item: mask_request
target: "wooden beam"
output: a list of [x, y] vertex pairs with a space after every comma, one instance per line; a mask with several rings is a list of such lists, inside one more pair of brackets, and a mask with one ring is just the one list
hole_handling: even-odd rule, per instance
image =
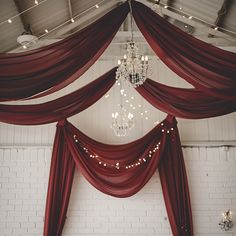
[[68, 4], [68, 7], [70, 19], [73, 19], [73, 14], [72, 7], [71, 0], [67, 0]]
[[[221, 6], [220, 10], [218, 12], [217, 17], [214, 23], [215, 27], [221, 27], [223, 24], [223, 22], [227, 14], [229, 8], [233, 1], [229, 0], [224, 0], [223, 4]], [[214, 37], [214, 35], [212, 34], [207, 35], [210, 37]], [[220, 30], [222, 29], [217, 29]]]
[[[22, 14], [19, 16], [25, 30], [28, 28], [29, 24], [29, 23], [24, 15], [25, 14]], [[18, 11], [18, 13], [22, 12], [23, 10], [20, 4], [20, 1], [16, 0], [14, 0], [14, 3]]]

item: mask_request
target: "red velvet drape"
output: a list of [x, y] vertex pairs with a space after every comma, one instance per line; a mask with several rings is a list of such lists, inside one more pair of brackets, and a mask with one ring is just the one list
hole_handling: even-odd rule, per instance
[[79, 89], [72, 93], [46, 103], [30, 105], [8, 105], [0, 104], [0, 121], [13, 124], [24, 125], [36, 125], [49, 123], [57, 121], [76, 114], [84, 110], [93, 104], [98, 100], [111, 88], [115, 81], [114, 77], [115, 77], [116, 68], [114, 68], [104, 74], [94, 81]]
[[152, 80], [147, 79], [144, 84], [136, 89], [143, 97], [155, 107], [161, 110], [166, 113], [171, 114], [174, 116], [183, 118], [192, 119], [197, 119], [213, 117], [228, 114], [232, 112], [236, 111], [236, 103], [232, 102], [222, 99], [210, 96], [199, 90], [194, 88], [188, 89], [172, 87], [164, 85]]
[[171, 132], [172, 137], [166, 140], [164, 152], [165, 156], [161, 160], [158, 168], [159, 170], [160, 177], [164, 199], [172, 232], [174, 236], [189, 236], [193, 235], [193, 226], [191, 209], [190, 198], [188, 187], [187, 175], [186, 174], [184, 161], [177, 127], [172, 134]]
[[46, 95], [59, 90], [75, 80], [80, 76], [95, 62], [108, 46], [126, 17], [129, 10], [128, 4], [124, 3], [112, 10], [104, 16], [85, 28], [71, 36], [59, 42], [34, 50], [22, 53], [12, 54], [0, 54], [0, 101], [17, 100], [24, 98], [28, 98], [37, 94], [42, 93], [38, 96]]
[[[69, 161], [71, 155], [75, 164], [79, 170], [90, 183], [99, 190], [107, 194], [117, 197], [128, 197], [138, 192], [148, 181], [152, 176], [159, 165], [160, 174], [165, 201], [168, 214], [172, 227], [174, 236], [192, 236], [192, 220], [189, 194], [185, 168], [175, 118], [169, 115], [166, 119], [142, 138], [130, 143], [122, 145], [109, 145], [97, 142], [84, 134], [68, 122], [62, 123], [57, 127], [57, 132], [54, 145], [54, 156], [53, 163], [55, 162], [56, 151], [59, 148], [58, 156], [59, 160], [66, 161], [66, 155], [69, 156]], [[55, 179], [49, 182], [45, 223], [45, 229], [51, 227], [53, 232], [59, 232], [59, 228], [62, 224], [52, 224], [54, 215], [51, 211], [58, 200], [58, 196], [57, 192], [62, 188], [60, 185], [61, 181]], [[52, 165], [50, 176], [55, 176], [54, 172], [58, 169], [56, 165]], [[60, 146], [64, 150], [68, 150], [69, 154], [65, 151], [60, 151]], [[67, 200], [63, 207], [67, 208], [68, 202]], [[65, 172], [62, 164], [61, 173]], [[44, 236], [49, 236], [47, 229]], [[179, 178], [172, 182], [173, 178]], [[184, 231], [180, 230], [184, 225]], [[72, 188], [70, 183], [68, 189]], [[63, 211], [60, 208], [57, 212]], [[69, 191], [64, 191], [67, 195]], [[56, 182], [58, 186], [54, 187]], [[52, 235], [61, 235], [59, 233]]]
[[[33, 125], [44, 124], [57, 121], [76, 114], [82, 111], [92, 105], [106, 93], [112, 86], [115, 82], [116, 67], [109, 71], [92, 82], [72, 93], [57, 99], [45, 103], [32, 105], [8, 105], [0, 104], [0, 122], [24, 125]], [[192, 89], [177, 88], [164, 85], [154, 81], [147, 79], [145, 83], [137, 88], [137, 91], [149, 102], [155, 107], [167, 113], [177, 117], [192, 119], [196, 119], [212, 117], [223, 115], [236, 111], [236, 103], [227, 101], [223, 99], [212, 97], [194, 88]]]
[[72, 158], [69, 150], [67, 144], [64, 139], [63, 128], [63, 122], [58, 122], [57, 129], [55, 137], [52, 156], [51, 163], [49, 180], [48, 187], [46, 207], [45, 215], [44, 232], [44, 236], [56, 236], [61, 235], [66, 218], [66, 215], [74, 176], [75, 164], [74, 160]]
[[135, 1], [131, 1], [132, 5], [132, 10], [135, 21], [138, 27], [154, 51], [163, 62], [178, 75], [190, 83], [195, 87], [209, 95], [220, 98], [229, 100], [236, 101], [236, 53], [229, 52], [213, 46], [195, 38], [179, 29], [175, 26], [168, 22], [143, 4]]

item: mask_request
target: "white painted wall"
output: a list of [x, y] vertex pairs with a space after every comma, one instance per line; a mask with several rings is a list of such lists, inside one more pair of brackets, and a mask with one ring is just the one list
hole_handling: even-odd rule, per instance
[[[213, 145], [227, 145], [236, 143], [236, 113], [212, 119], [194, 120], [178, 119], [181, 138], [184, 144], [195, 146], [183, 148], [190, 185], [195, 231], [195, 236], [215, 236], [225, 235], [236, 236], [236, 227], [227, 232], [221, 231], [218, 226], [222, 211], [231, 209], [235, 220], [236, 208], [236, 147], [229, 147], [227, 151], [222, 147], [209, 147]], [[28, 126], [15, 126], [0, 123], [0, 236], [22, 235], [42, 235], [44, 211], [52, 145], [55, 129], [55, 124], [34, 127]], [[164, 205], [159, 178], [157, 173], [145, 187], [137, 195], [126, 199], [118, 199], [104, 195], [88, 184], [81, 175], [76, 174], [68, 213], [68, 218], [65, 226], [63, 235], [69, 236], [84, 235], [104, 236], [123, 235], [131, 236], [135, 235], [164, 236], [170, 236], [171, 232]], [[125, 143], [141, 137], [153, 127], [155, 121], [164, 119], [165, 114], [152, 107], [137, 94], [131, 92], [135, 98], [134, 104], [136, 108], [134, 112], [136, 125], [128, 137], [122, 139], [115, 137], [110, 127], [111, 119], [111, 113], [116, 110], [118, 101], [118, 88], [114, 87], [109, 93], [109, 98], [103, 98], [90, 108], [78, 115], [70, 118], [71, 122], [88, 135], [105, 143]], [[59, 93], [58, 96], [86, 84], [116, 65], [116, 60], [103, 59], [98, 62], [81, 78], [71, 86]], [[186, 83], [182, 81], [164, 66], [161, 62], [152, 58], [152, 78], [164, 83], [178, 86], [187, 87]], [[147, 110], [148, 121], [139, 114]], [[140, 103], [143, 108], [137, 108]]]

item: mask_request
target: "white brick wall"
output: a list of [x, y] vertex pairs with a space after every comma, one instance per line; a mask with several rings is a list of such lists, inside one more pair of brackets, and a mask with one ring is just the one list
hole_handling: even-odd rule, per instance
[[[119, 199], [108, 196], [98, 191], [86, 182], [82, 176], [76, 173], [68, 212], [68, 216], [63, 233], [66, 236], [86, 235], [103, 236], [119, 236], [123, 235], [132, 236], [136, 235], [143, 236], [172, 236], [166, 213], [158, 174], [156, 174], [146, 186], [137, 194], [132, 197], [124, 199]], [[13, 148], [9, 149], [0, 147], [0, 236], [26, 235], [37, 236], [42, 235], [43, 229], [44, 210], [51, 154], [51, 147], [38, 147], [20, 148]], [[216, 148], [195, 147], [193, 148], [184, 148], [184, 153], [189, 180], [191, 194], [195, 232], [195, 236], [221, 236], [225, 235], [236, 236], [236, 227], [227, 232], [221, 231], [218, 226], [222, 211], [231, 209], [235, 220], [236, 208], [236, 147], [231, 147], [227, 150], [222, 147]]]

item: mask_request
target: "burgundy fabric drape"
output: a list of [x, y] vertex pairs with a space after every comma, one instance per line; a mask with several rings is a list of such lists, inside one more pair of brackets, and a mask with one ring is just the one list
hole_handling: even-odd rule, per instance
[[[54, 122], [74, 115], [84, 110], [93, 104], [103, 96], [112, 86], [115, 82], [115, 74], [117, 68], [113, 68], [97, 79], [83, 87], [72, 93], [51, 101], [40, 104], [30, 105], [10, 105], [0, 104], [0, 122], [22, 125], [36, 125]], [[208, 118], [227, 114], [236, 111], [236, 103], [209, 96], [195, 88], [189, 89], [170, 87], [151, 80], [147, 79], [145, 83], [137, 88], [136, 89], [143, 97], [155, 107], [167, 113], [177, 117], [192, 119]]]
[[165, 156], [161, 160], [158, 168], [159, 170], [160, 177], [164, 199], [171, 228], [174, 236], [189, 236], [193, 235], [193, 226], [191, 208], [187, 177], [185, 167], [179, 136], [177, 127], [171, 134], [173, 138], [166, 139], [165, 148], [163, 152]]
[[66, 95], [62, 97], [48, 102], [40, 104], [28, 105], [8, 105], [0, 104], [0, 121], [7, 123], [25, 125], [36, 125], [49, 123], [57, 121], [76, 114], [84, 110], [93, 104], [103, 96], [112, 86], [115, 82], [115, 76], [116, 68], [114, 68], [109, 71], [94, 81], [81, 88], [70, 94]]
[[147, 79], [144, 84], [136, 89], [143, 97], [155, 107], [163, 111], [164, 112], [172, 115], [178, 117], [190, 119], [197, 119], [213, 117], [228, 114], [232, 112], [236, 111], [236, 102], [230, 102], [226, 100], [218, 98], [212, 97], [194, 88], [189, 89], [179, 88], [172, 87], [164, 85], [149, 79]]
[[45, 217], [44, 232], [44, 236], [57, 236], [61, 235], [66, 218], [69, 201], [73, 180], [75, 167], [75, 163], [71, 156], [70, 152], [66, 143], [64, 139], [63, 130], [63, 123], [58, 122], [57, 129], [55, 137], [52, 156], [51, 163], [49, 180], [46, 207]]
[[[175, 118], [169, 115], [167, 118], [142, 138], [127, 144], [121, 145], [109, 145], [98, 142], [90, 138], [77, 129], [67, 121], [60, 122], [58, 126], [54, 145], [53, 164], [56, 160], [56, 154], [60, 160], [64, 160], [71, 155], [76, 166], [79, 170], [90, 183], [99, 190], [107, 194], [117, 197], [128, 197], [138, 192], [148, 181], [152, 176], [159, 165], [163, 191], [167, 210], [170, 221], [173, 226], [172, 228], [174, 236], [192, 236], [192, 220], [189, 194], [185, 168]], [[48, 196], [47, 203], [45, 229], [53, 228], [54, 232], [59, 232], [59, 228], [63, 224], [52, 224], [54, 215], [51, 211], [55, 208], [52, 208], [57, 200], [57, 192], [60, 188], [61, 181], [51, 176], [55, 176], [55, 168], [51, 168]], [[65, 173], [65, 169], [69, 166], [62, 167], [60, 172]], [[53, 181], [59, 183], [59, 187], [54, 187]], [[44, 236], [49, 236], [47, 229]], [[71, 182], [69, 182], [68, 190], [71, 188]], [[68, 201], [64, 204], [67, 208]], [[178, 230], [184, 227], [184, 231]], [[70, 165], [70, 169], [75, 168]], [[51, 235], [61, 235], [59, 233]]]
[[141, 3], [135, 1], [131, 1], [132, 5], [132, 10], [135, 21], [138, 27], [154, 51], [163, 62], [178, 75], [200, 90], [212, 96], [229, 100], [236, 101], [236, 53], [229, 52], [210, 45], [189, 35], [168, 22], [153, 11]]
[[16, 100], [33, 96], [39, 97], [57, 91], [72, 82], [80, 76], [95, 62], [108, 46], [122, 23], [126, 17], [129, 10], [128, 4], [124, 3], [112, 10], [104, 16], [85, 28], [71, 36], [59, 42], [34, 50], [28, 52], [13, 54], [0, 54], [0, 101]]

